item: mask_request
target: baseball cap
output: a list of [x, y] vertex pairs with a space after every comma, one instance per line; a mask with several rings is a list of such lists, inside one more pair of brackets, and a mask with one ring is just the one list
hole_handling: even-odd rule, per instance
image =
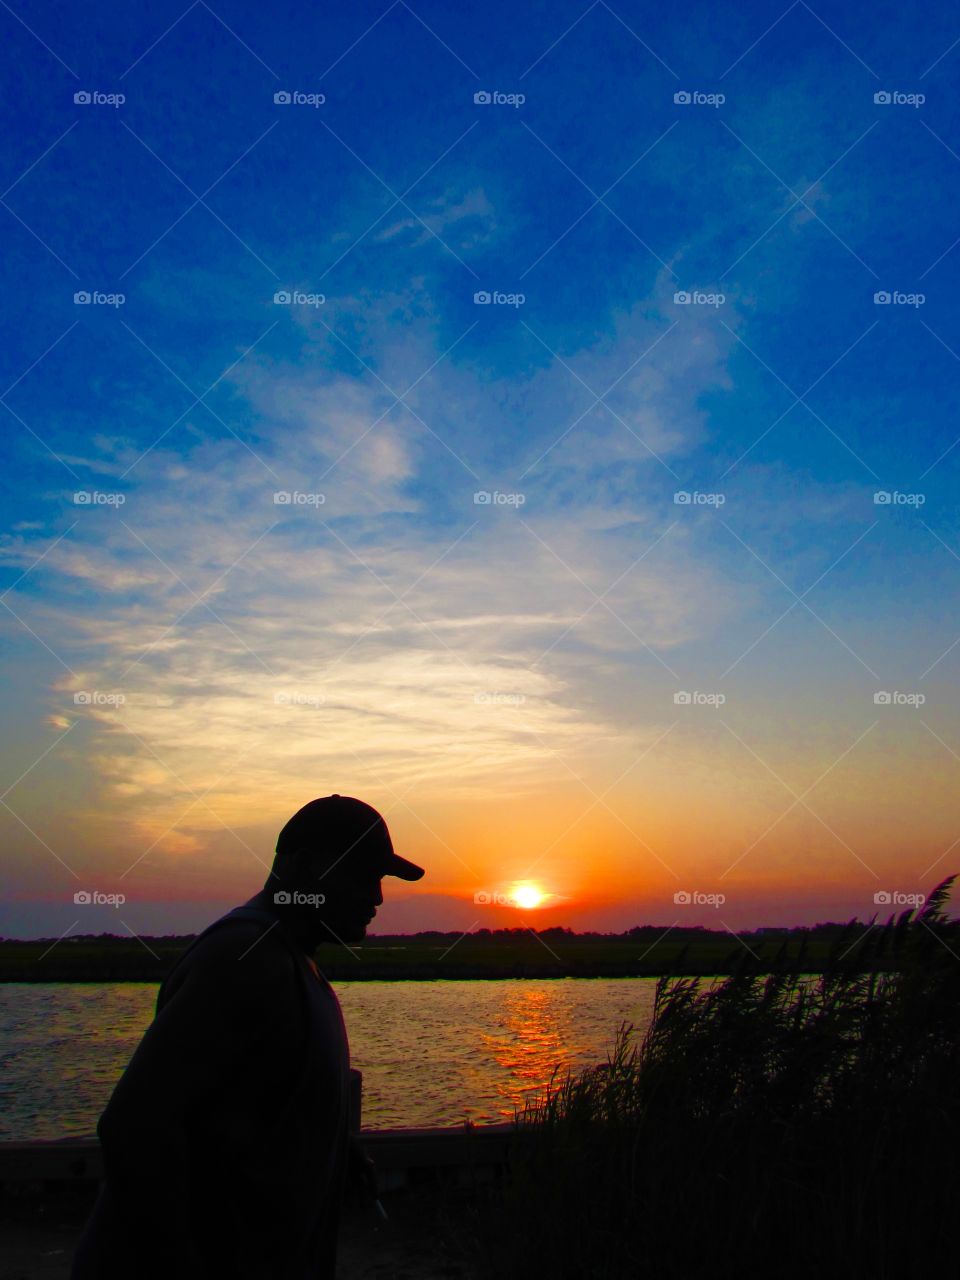
[[321, 852], [344, 856], [344, 862], [354, 866], [359, 862], [383, 875], [391, 875], [407, 881], [417, 881], [425, 875], [425, 869], [396, 854], [384, 819], [373, 807], [355, 798], [335, 794], [310, 801], [294, 814], [280, 832], [276, 847], [277, 854], [292, 852], [301, 847], [315, 847]]

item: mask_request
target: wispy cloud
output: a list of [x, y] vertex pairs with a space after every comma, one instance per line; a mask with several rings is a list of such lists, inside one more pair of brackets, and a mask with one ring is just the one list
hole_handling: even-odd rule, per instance
[[[86, 654], [80, 687], [123, 694], [122, 704], [68, 707], [79, 681], [59, 680], [50, 698], [53, 717], [84, 716], [89, 730], [84, 747], [99, 781], [98, 799], [127, 813], [144, 839], [164, 832], [194, 795], [214, 784], [210, 807], [252, 821], [270, 794], [280, 815], [322, 779], [348, 769], [403, 789], [414, 783], [454, 795], [484, 786], [507, 768], [514, 786], [531, 785], [555, 771], [554, 750], [584, 756], [625, 733], [591, 695], [587, 659], [628, 674], [642, 644], [666, 652], [703, 633], [731, 603], [717, 603], [713, 572], [691, 555], [690, 535], [653, 515], [645, 493], [660, 465], [633, 432], [675, 459], [701, 428], [700, 393], [727, 382], [722, 344], [703, 334], [631, 365], [668, 325], [641, 307], [618, 318], [610, 336], [597, 346], [554, 356], [530, 340], [537, 359], [525, 393], [530, 436], [511, 441], [496, 472], [523, 505], [475, 503], [475, 481], [436, 440], [451, 424], [450, 403], [473, 419], [489, 411], [490, 396], [468, 364], [440, 363], [417, 393], [415, 417], [360, 367], [355, 377], [328, 367], [337, 343], [310, 328], [298, 359], [249, 361], [233, 374], [233, 425], [245, 443], [197, 434], [187, 450], [160, 445], [136, 463], [122, 507], [85, 510], [74, 535], [52, 549], [42, 565], [47, 598], [32, 605], [33, 625]], [[427, 325], [392, 351], [386, 307], [353, 336], [402, 389], [443, 352]], [[617, 380], [607, 424], [578, 430], [544, 457], [539, 491], [529, 493], [514, 479], [532, 450], [574, 418], [588, 395], [569, 369], [600, 393]], [[3, 547], [8, 563], [34, 560], [43, 540], [22, 532]], [[102, 440], [107, 473], [137, 460], [133, 444]], [[439, 491], [428, 482], [439, 453], [456, 483]], [[244, 764], [216, 786], [224, 758], [242, 744]], [[471, 452], [485, 477], [500, 450]], [[321, 341], [328, 360], [313, 358]]]

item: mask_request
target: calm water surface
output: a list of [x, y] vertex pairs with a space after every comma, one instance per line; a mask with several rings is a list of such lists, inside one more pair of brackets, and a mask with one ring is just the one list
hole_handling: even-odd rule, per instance
[[[546, 1084], [555, 1065], [579, 1067], [603, 1061], [623, 1020], [645, 1030], [652, 1014], [654, 979], [522, 979], [505, 981], [335, 982], [350, 1036], [352, 1065], [363, 1072], [363, 1126], [373, 1128], [495, 1122], [511, 1118], [517, 1105]], [[111, 984], [0, 984], [0, 1139], [51, 1138], [91, 1134], [114, 1085], [153, 1015], [158, 984], [119, 983]]]

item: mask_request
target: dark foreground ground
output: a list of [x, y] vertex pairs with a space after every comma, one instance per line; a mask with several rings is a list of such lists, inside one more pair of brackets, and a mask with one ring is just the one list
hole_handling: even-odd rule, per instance
[[[338, 1280], [480, 1280], [476, 1259], [476, 1229], [473, 1216], [481, 1192], [433, 1185], [381, 1195], [390, 1221], [383, 1223], [372, 1209], [354, 1202], [346, 1203], [341, 1231]], [[24, 1195], [0, 1199], [0, 1275], [5, 1280], [68, 1280], [73, 1252], [96, 1192], [69, 1187], [54, 1193]]]

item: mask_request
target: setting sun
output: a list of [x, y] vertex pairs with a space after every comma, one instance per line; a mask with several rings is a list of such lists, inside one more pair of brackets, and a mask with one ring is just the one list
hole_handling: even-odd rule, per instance
[[539, 906], [544, 899], [545, 895], [539, 890], [532, 886], [522, 886], [514, 892], [513, 897], [516, 905], [524, 909], [533, 909]]

